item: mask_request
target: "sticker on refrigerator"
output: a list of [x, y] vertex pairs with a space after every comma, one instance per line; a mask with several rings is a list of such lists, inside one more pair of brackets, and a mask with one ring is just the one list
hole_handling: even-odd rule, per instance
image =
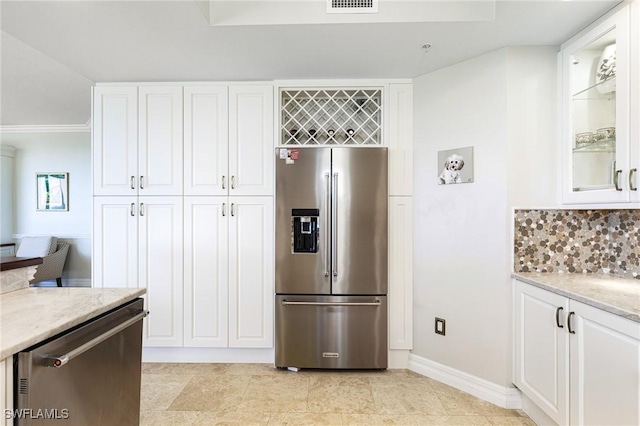
[[286, 165], [287, 164], [295, 164], [295, 161], [299, 159], [299, 150], [294, 148], [295, 149], [280, 149], [279, 152], [279, 157], [281, 160], [285, 160]]

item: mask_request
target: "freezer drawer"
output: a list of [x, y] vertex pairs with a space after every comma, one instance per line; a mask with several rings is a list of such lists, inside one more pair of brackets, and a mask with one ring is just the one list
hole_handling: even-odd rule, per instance
[[275, 363], [277, 367], [317, 368], [334, 369], [387, 369], [387, 296], [308, 296], [276, 295], [276, 332]]

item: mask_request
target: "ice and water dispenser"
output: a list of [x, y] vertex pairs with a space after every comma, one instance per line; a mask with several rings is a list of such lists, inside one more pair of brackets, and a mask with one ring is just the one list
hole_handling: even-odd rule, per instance
[[319, 209], [292, 209], [293, 241], [293, 253], [317, 253], [319, 249]]

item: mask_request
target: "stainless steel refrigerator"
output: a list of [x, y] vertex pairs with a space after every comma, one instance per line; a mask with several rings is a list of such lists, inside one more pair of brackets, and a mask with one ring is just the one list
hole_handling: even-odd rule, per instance
[[348, 369], [387, 369], [387, 320], [388, 192], [387, 149], [378, 147], [277, 148], [276, 153], [276, 326], [275, 363], [277, 367]]

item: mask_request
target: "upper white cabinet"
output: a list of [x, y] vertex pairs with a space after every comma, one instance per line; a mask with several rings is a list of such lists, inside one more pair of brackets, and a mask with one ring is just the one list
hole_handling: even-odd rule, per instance
[[183, 185], [183, 115], [182, 88], [170, 86], [142, 86], [138, 88], [139, 104], [138, 169], [137, 182], [139, 195], [182, 195]]
[[184, 183], [184, 195], [227, 195], [229, 182], [228, 163], [228, 86], [185, 86], [184, 91], [184, 170], [185, 174]]
[[137, 87], [105, 87], [99, 86], [94, 88], [93, 95], [93, 109], [92, 126], [93, 138], [93, 195], [137, 195], [138, 159], [138, 108]]
[[185, 148], [184, 195], [273, 195], [273, 161], [271, 154], [274, 146], [273, 135], [273, 85], [217, 86], [184, 86]]
[[258, 195], [273, 195], [273, 173], [274, 163], [273, 159], [274, 137], [274, 114], [273, 85], [251, 85], [243, 86], [231, 85], [229, 89], [229, 167], [228, 171], [229, 183], [229, 195], [237, 196]]
[[516, 280], [514, 294], [514, 311], [515, 375], [514, 382], [520, 390], [559, 425], [636, 425], [640, 423], [640, 324]]
[[413, 182], [413, 84], [390, 84], [389, 89], [389, 140], [388, 144], [389, 150], [389, 194], [393, 196], [412, 196]]
[[[632, 52], [637, 52], [640, 39], [630, 38], [630, 29], [639, 24], [637, 13], [631, 14], [629, 5], [625, 5], [563, 45], [560, 54], [562, 78], [562, 143], [563, 203], [609, 203], [638, 201], [637, 187], [640, 183], [637, 173], [640, 161], [637, 154], [640, 141], [637, 137], [630, 139], [630, 125], [637, 126], [638, 78], [637, 57], [631, 69]], [[633, 102], [636, 106], [635, 114], [630, 107]]]
[[183, 164], [182, 117], [182, 88], [169, 86], [121, 87], [99, 86], [94, 88], [93, 129], [93, 177], [94, 195], [182, 195]]

